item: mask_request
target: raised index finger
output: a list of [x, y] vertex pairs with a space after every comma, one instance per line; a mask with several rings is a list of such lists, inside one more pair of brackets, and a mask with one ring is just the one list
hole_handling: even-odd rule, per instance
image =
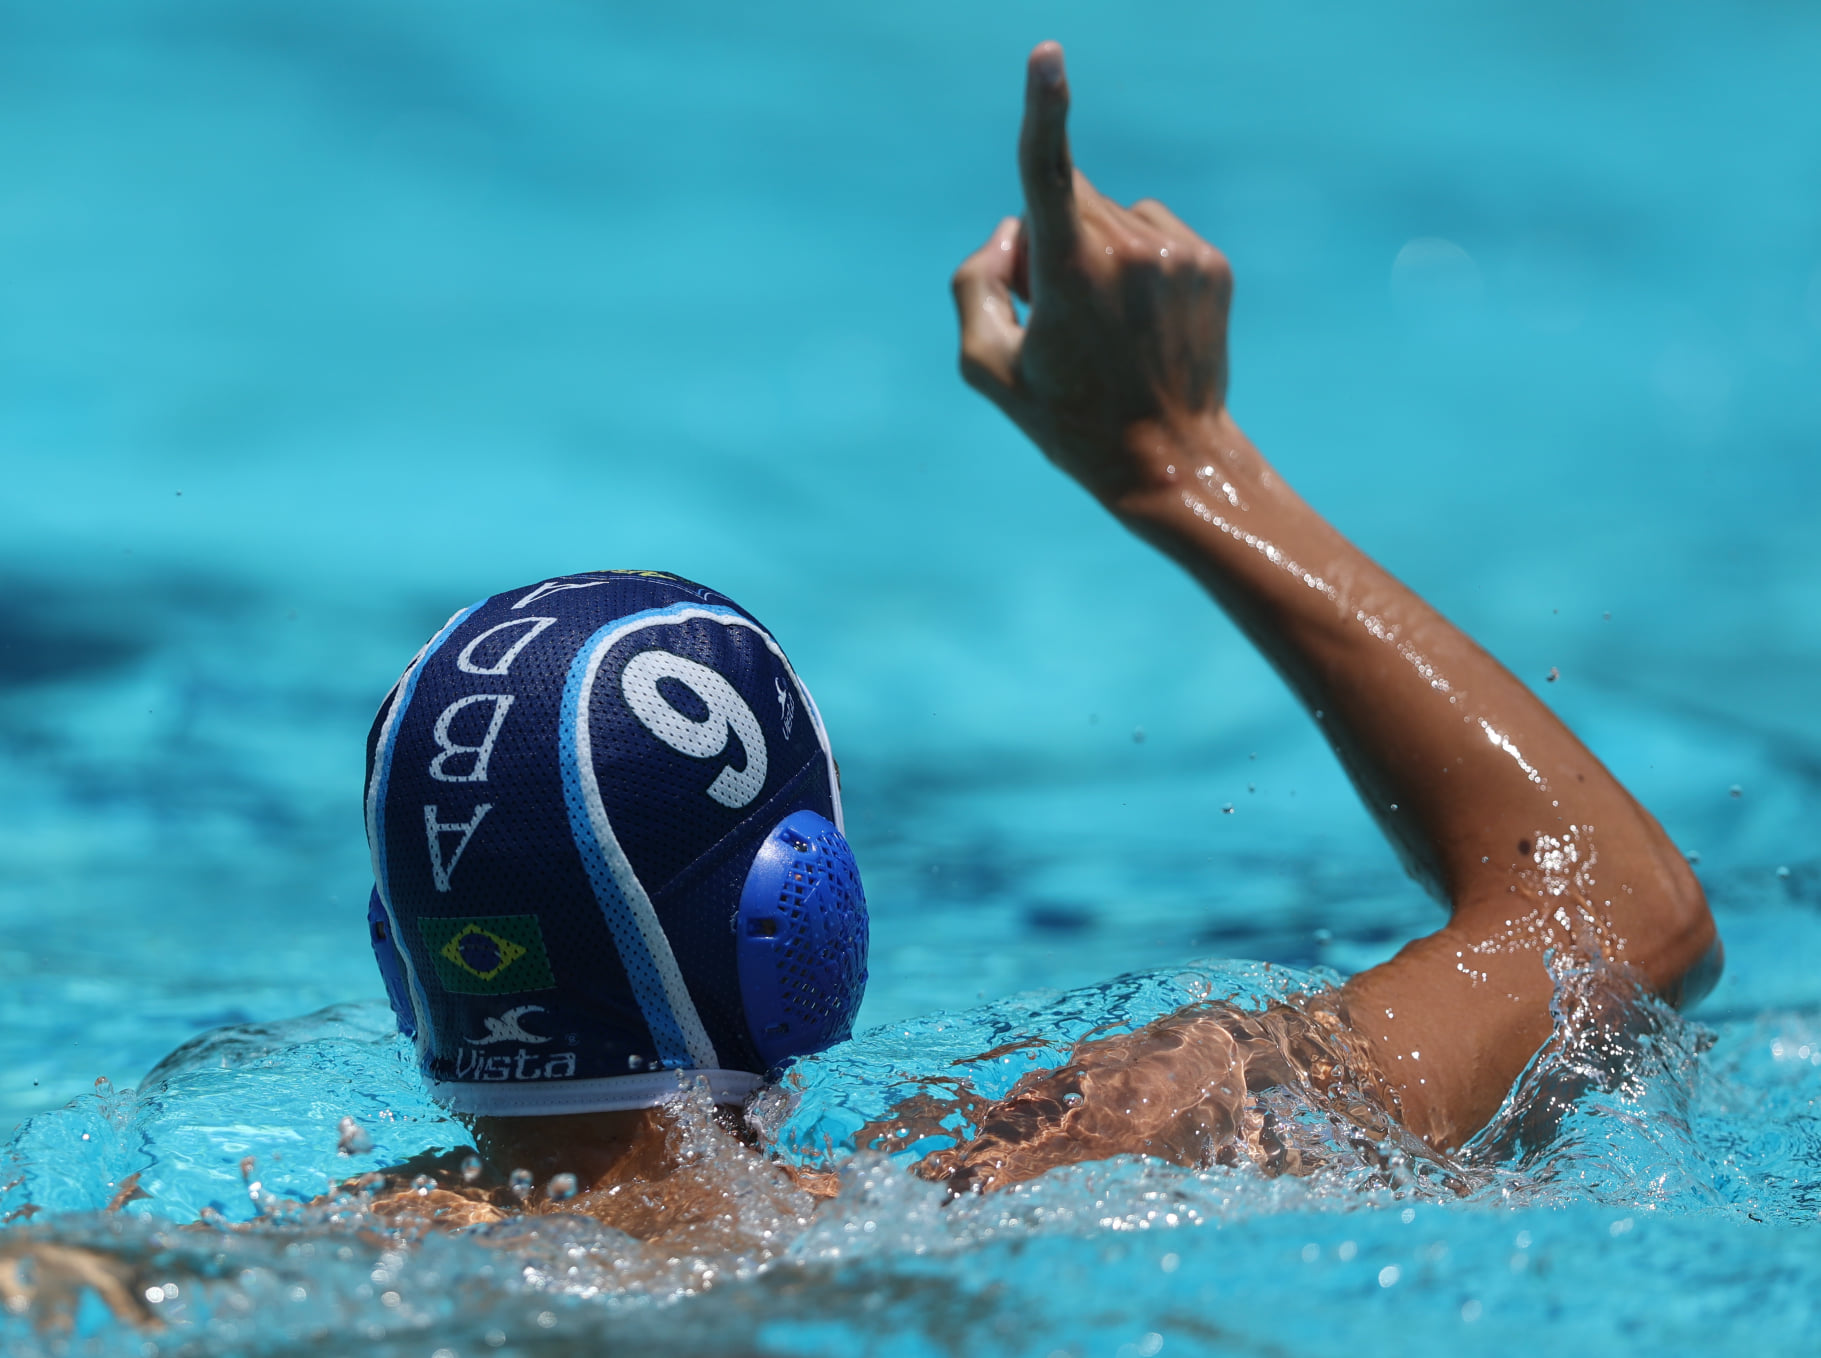
[[1048, 274], [1066, 258], [1073, 247], [1077, 223], [1072, 164], [1066, 130], [1069, 94], [1062, 48], [1051, 40], [1035, 47], [1028, 61], [1025, 111], [1019, 146], [1019, 160], [1031, 238], [1032, 274]]

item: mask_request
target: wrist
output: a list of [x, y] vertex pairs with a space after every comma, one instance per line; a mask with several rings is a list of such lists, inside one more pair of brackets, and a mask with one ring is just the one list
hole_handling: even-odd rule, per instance
[[1232, 509], [1241, 508], [1241, 489], [1257, 487], [1264, 461], [1224, 408], [1184, 419], [1149, 419], [1132, 423], [1123, 434], [1123, 465], [1129, 472], [1120, 484], [1096, 495], [1106, 509], [1128, 526], [1159, 525], [1178, 519], [1191, 501], [1208, 497]]

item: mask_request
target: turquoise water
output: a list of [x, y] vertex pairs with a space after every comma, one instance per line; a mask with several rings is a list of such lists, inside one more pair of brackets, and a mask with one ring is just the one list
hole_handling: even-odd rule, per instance
[[[1821, 19], [1799, 5], [1298, 6], [698, 7], [672, 15], [561, 5], [387, 4], [0, 6], [0, 947], [0, 1132], [13, 1131], [5, 1202], [45, 1208], [0, 1235], [97, 1242], [182, 1282], [165, 1330], [143, 1337], [85, 1309], [79, 1333], [102, 1350], [284, 1351], [321, 1326], [381, 1352], [561, 1351], [592, 1342], [684, 1352], [1419, 1352], [1528, 1347], [1803, 1352], [1821, 1282], [1818, 1236], [1821, 956], [1821, 548], [1813, 531], [1821, 435]], [[1016, 200], [1010, 162], [1023, 50], [1046, 35], [1070, 46], [1080, 162], [1116, 196], [1158, 195], [1229, 250], [1238, 278], [1233, 409], [1304, 495], [1539, 687], [1698, 860], [1730, 951], [1722, 985], [1645, 1065], [1589, 1099], [1539, 1161], [1487, 1166], [1467, 1200], [1337, 1174], [1312, 1185], [1112, 1164], [946, 1213], [896, 1169], [860, 1164], [851, 1203], [710, 1289], [597, 1240], [443, 1241], [403, 1254], [372, 1238], [168, 1231], [209, 1203], [250, 1216], [241, 1157], [278, 1193], [337, 1172], [336, 1121], [357, 1116], [383, 1152], [435, 1142], [442, 1130], [376, 1024], [358, 795], [364, 726], [404, 658], [452, 608], [511, 582], [604, 565], [663, 566], [727, 589], [778, 631], [829, 720], [874, 913], [874, 969], [859, 1041], [814, 1069], [876, 1101], [911, 1052], [927, 1074], [975, 1040], [1125, 1003], [1124, 972], [1163, 993], [1198, 958], [1355, 970], [1435, 922], [1264, 665], [1188, 585], [1118, 532], [955, 380], [946, 272]], [[249, 1023], [207, 1066], [146, 1074], [202, 1031]], [[108, 1222], [90, 1215], [134, 1169], [164, 1187]]]

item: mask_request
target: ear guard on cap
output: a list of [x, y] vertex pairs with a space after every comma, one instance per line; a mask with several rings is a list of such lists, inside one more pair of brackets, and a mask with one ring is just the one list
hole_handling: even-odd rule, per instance
[[820, 1051], [848, 1037], [866, 985], [869, 927], [863, 891], [851, 849], [835, 825], [814, 811], [800, 810], [783, 819], [763, 841], [745, 881], [735, 922], [738, 972], [749, 1031], [760, 1057], [774, 1069], [794, 1057]]

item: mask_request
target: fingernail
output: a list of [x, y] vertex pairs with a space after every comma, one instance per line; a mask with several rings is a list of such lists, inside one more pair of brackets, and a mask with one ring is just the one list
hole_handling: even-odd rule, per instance
[[1033, 72], [1042, 86], [1053, 90], [1061, 84], [1063, 77], [1063, 63], [1060, 49], [1054, 48], [1037, 56], [1033, 64]]

